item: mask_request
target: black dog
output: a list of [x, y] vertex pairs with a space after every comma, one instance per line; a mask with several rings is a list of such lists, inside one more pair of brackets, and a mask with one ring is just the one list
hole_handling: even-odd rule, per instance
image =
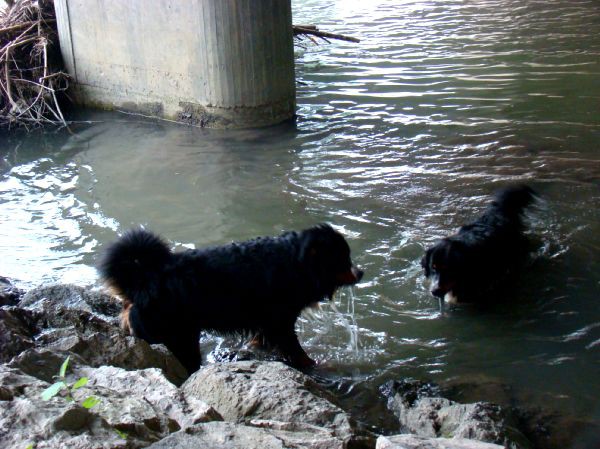
[[534, 201], [535, 194], [529, 186], [519, 185], [502, 189], [496, 193], [492, 202], [483, 215], [471, 223], [461, 227], [457, 234], [444, 238], [428, 249], [421, 262], [426, 277], [431, 279], [431, 294], [450, 304], [461, 302], [474, 302], [482, 299], [483, 295], [490, 292], [523, 257], [527, 250], [527, 241], [523, 233], [524, 227], [522, 216], [523, 210]]
[[109, 247], [100, 265], [101, 276], [123, 297], [122, 324], [135, 335], [151, 343], [164, 343], [182, 363], [190, 374], [200, 367], [199, 333], [204, 330], [222, 333], [247, 333], [255, 336], [254, 341], [262, 341], [278, 350], [294, 366], [303, 368], [314, 364], [299, 343], [295, 330], [295, 323], [302, 310], [324, 299], [331, 299], [337, 287], [356, 284], [364, 273], [353, 266], [348, 245], [344, 238], [329, 225], [322, 224], [300, 232], [288, 232], [276, 237], [263, 237], [244, 242], [173, 253], [164, 241], [157, 236], [142, 229], [129, 231]]

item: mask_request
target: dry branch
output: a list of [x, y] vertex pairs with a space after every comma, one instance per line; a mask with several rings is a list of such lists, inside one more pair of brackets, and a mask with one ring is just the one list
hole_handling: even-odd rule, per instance
[[0, 13], [0, 126], [11, 127], [22, 126], [28, 128], [47, 124], [66, 125], [58, 100], [57, 93], [67, 90], [69, 76], [53, 64], [51, 53], [58, 50], [58, 36], [56, 28], [53, 0], [18, 0], [10, 3], [8, 7]]
[[347, 41], [357, 43], [361, 41], [356, 38], [349, 36], [319, 31], [315, 25], [293, 25], [293, 32], [295, 37], [299, 38], [304, 37], [311, 38], [311, 36], [315, 36], [325, 40], [329, 39], [333, 39]]

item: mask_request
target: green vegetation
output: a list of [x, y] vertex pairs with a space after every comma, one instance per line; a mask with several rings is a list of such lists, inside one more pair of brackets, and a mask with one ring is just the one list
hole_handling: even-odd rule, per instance
[[[42, 392], [42, 399], [46, 401], [58, 395], [61, 391], [65, 391], [66, 393], [64, 397], [68, 402], [75, 402], [74, 396], [74, 392], [88, 383], [88, 377], [82, 377], [72, 384], [69, 384], [66, 380], [66, 374], [70, 360], [70, 356], [68, 356], [62, 364], [59, 371], [59, 375], [54, 377], [58, 379], [55, 383]], [[87, 409], [90, 409], [99, 403], [100, 399], [93, 396], [89, 396], [80, 403], [80, 405]]]

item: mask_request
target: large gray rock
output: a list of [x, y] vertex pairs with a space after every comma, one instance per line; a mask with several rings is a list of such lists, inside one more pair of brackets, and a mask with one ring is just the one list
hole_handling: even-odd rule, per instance
[[312, 426], [313, 430], [319, 429], [335, 437], [346, 444], [355, 437], [355, 427], [348, 415], [330, 400], [330, 396], [309, 377], [279, 362], [266, 362], [249, 361], [208, 366], [204, 367], [189, 378], [182, 386], [182, 390], [187, 400], [200, 399], [216, 409], [226, 421], [237, 423], [264, 426]]
[[429, 438], [464, 438], [505, 445], [509, 448], [520, 449], [529, 448], [530, 444], [524, 436], [516, 430], [510, 419], [501, 407], [497, 405], [483, 402], [467, 404], [462, 404], [437, 396], [439, 389], [435, 386], [422, 382], [409, 379], [397, 382], [390, 382], [381, 389], [388, 397], [388, 406], [398, 418], [402, 431]]
[[34, 337], [39, 332], [34, 323], [33, 313], [20, 308], [4, 306], [0, 308], [0, 363], [4, 363], [9, 361], [14, 357], [23, 351], [36, 345]]
[[457, 438], [447, 439], [449, 438], [429, 438], [406, 434], [391, 436], [380, 436], [377, 441], [376, 449], [504, 449], [504, 446], [472, 440]]
[[11, 283], [9, 279], [2, 276], [0, 276], [0, 306], [10, 305], [9, 306], [18, 304], [20, 298], [24, 293], [22, 290], [16, 287]]
[[47, 401], [41, 400], [41, 394], [50, 384], [1, 365], [0, 368], [0, 448], [25, 448], [31, 444], [37, 449], [53, 449], [61, 447], [68, 447], [72, 449], [109, 448], [136, 448], [152, 442], [132, 439], [130, 443], [119, 437], [116, 431], [99, 415], [72, 402], [68, 402], [60, 397]]
[[91, 388], [101, 388], [116, 391], [127, 392], [128, 395], [143, 399], [153, 408], [167, 416], [181, 428], [185, 428], [200, 423], [214, 421], [223, 421], [222, 417], [215, 409], [199, 399], [191, 398], [189, 403], [184, 397], [182, 392], [163, 375], [162, 371], [154, 368], [134, 371], [128, 371], [120, 368], [109, 366], [104, 366], [99, 368], [81, 367], [76, 370], [77, 376], [87, 376], [90, 380], [88, 384]]
[[96, 292], [71, 285], [52, 285], [31, 290], [25, 294], [18, 307], [4, 307], [0, 309], [0, 343], [4, 349], [0, 355], [0, 362], [10, 362], [11, 366], [47, 380], [49, 373], [55, 373], [54, 360], [50, 354], [43, 352], [48, 350], [55, 354], [71, 354], [79, 356], [79, 363], [96, 367], [107, 365], [120, 367], [131, 370], [155, 367], [162, 369], [166, 377], [172, 382], [179, 385], [187, 378], [187, 372], [176, 358], [162, 345], [150, 345], [145, 341], [124, 334], [119, 327], [119, 315], [120, 306], [113, 297], [100, 292]]
[[160, 441], [151, 445], [148, 449], [187, 449], [194, 448], [227, 449], [285, 449], [289, 448], [300, 449], [343, 449], [347, 446], [340, 440], [321, 428], [313, 428], [309, 426], [291, 426], [288, 430], [253, 427], [229, 422], [212, 422], [194, 426], [182, 431], [174, 433]]
[[[74, 448], [125, 447], [130, 448], [145, 447], [181, 429], [199, 423], [222, 419], [216, 411], [200, 401], [186, 402], [178, 388], [168, 381], [158, 369], [128, 371], [114, 367], [90, 368], [72, 363], [73, 371], [68, 374], [67, 381], [71, 384], [81, 377], [89, 377], [89, 384], [73, 393], [76, 402], [69, 402], [62, 393], [48, 401], [41, 400], [41, 392], [51, 384], [15, 369], [0, 365], [0, 440], [0, 448], [24, 448], [33, 443], [39, 448], [52, 448], [65, 447]], [[80, 406], [81, 401], [91, 395], [99, 399], [99, 403], [89, 411]], [[119, 432], [124, 432], [128, 436], [124, 439]]]
[[59, 305], [66, 309], [73, 310], [79, 310], [92, 313], [106, 321], [117, 322], [121, 309], [121, 305], [116, 298], [103, 292], [93, 290], [70, 284], [52, 284], [35, 288], [29, 291], [23, 296], [19, 305], [22, 307], [34, 307], [46, 300], [50, 300], [54, 304]]

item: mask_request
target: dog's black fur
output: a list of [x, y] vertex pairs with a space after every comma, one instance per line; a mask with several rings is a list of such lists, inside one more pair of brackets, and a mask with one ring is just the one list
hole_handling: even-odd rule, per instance
[[527, 240], [524, 234], [524, 225], [522, 217], [525, 208], [533, 202], [536, 196], [530, 187], [523, 185], [516, 185], [499, 190], [483, 215], [472, 222], [461, 227], [457, 233], [442, 239], [427, 250], [421, 262], [425, 276], [431, 280], [431, 294], [449, 303], [464, 302], [481, 302], [485, 296], [503, 280], [508, 272], [522, 260], [527, 250]]
[[322, 224], [299, 232], [287, 232], [277, 237], [263, 237], [244, 242], [173, 253], [161, 238], [143, 229], [130, 230], [108, 248], [99, 268], [101, 275], [123, 299], [122, 323], [135, 335], [151, 343], [164, 343], [191, 373], [200, 367], [199, 334], [204, 330], [222, 333], [246, 333], [276, 349], [294, 366], [304, 368], [314, 364], [299, 343], [295, 330], [295, 323], [302, 310], [324, 299], [331, 299], [337, 288], [358, 283], [364, 274], [352, 264], [349, 247], [344, 238], [329, 225]]

